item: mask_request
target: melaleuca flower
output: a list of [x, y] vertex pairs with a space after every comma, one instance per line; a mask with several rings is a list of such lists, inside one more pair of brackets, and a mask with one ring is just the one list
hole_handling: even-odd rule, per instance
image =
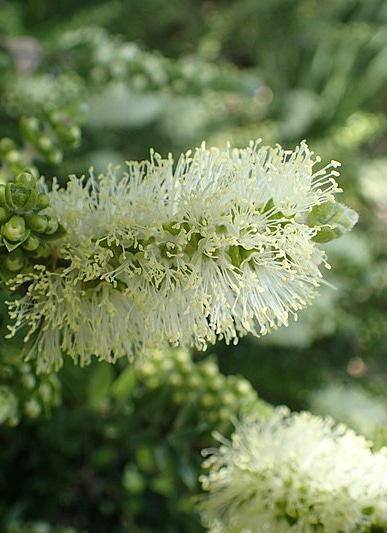
[[331, 382], [322, 388], [313, 392], [310, 398], [310, 410], [314, 413], [320, 415], [329, 415], [343, 422], [356, 431], [364, 435], [375, 443], [378, 441], [386, 444], [387, 428], [387, 407], [383, 398], [366, 390], [365, 388], [357, 385], [342, 384], [338, 382]]
[[221, 443], [220, 449], [209, 450], [204, 466], [209, 469], [209, 474], [201, 476], [202, 488], [208, 492], [201, 503], [204, 521], [211, 531], [219, 533], [271, 533], [286, 532], [307, 533], [311, 532], [356, 533], [370, 531], [372, 527], [387, 528], [387, 448], [373, 454], [367, 441], [342, 425], [335, 425], [331, 419], [323, 419], [306, 412], [292, 414], [285, 408], [278, 408], [273, 416], [265, 421], [246, 419], [237, 424], [230, 442], [218, 436]]
[[204, 144], [193, 153], [182, 154], [175, 168], [171, 157], [165, 160], [152, 151], [150, 161], [129, 163], [126, 174], [112, 168], [107, 175], [79, 179], [73, 176], [64, 190], [56, 186], [50, 194], [49, 215], [56, 216], [66, 232], [58, 252], [56, 272], [41, 270], [31, 279], [27, 295], [12, 306], [16, 328], [27, 322], [31, 333], [37, 332], [37, 347], [45, 366], [59, 366], [62, 350], [85, 364], [93, 354], [100, 359], [111, 360], [171, 344], [202, 349], [219, 338], [231, 342], [248, 333], [262, 335], [282, 324], [287, 324], [289, 317], [309, 303], [321, 281], [320, 265], [325, 262], [324, 253], [317, 248], [314, 240], [326, 221], [320, 223], [311, 215], [315, 206], [335, 202], [337, 168], [335, 161], [314, 173], [313, 168], [318, 161], [303, 142], [294, 152], [251, 144], [245, 149], [206, 149]]

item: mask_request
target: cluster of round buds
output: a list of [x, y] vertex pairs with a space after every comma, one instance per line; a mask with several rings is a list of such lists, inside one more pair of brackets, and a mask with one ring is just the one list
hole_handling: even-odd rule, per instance
[[230, 420], [235, 419], [241, 412], [245, 413], [253, 409], [261, 408], [264, 413], [269, 413], [270, 409], [258, 396], [249, 381], [239, 376], [226, 376], [222, 374], [213, 358], [208, 358], [195, 364], [188, 351], [181, 349], [171, 349], [156, 354], [143, 362], [138, 368], [138, 378], [150, 389], [168, 388], [172, 394], [172, 399], [175, 404], [184, 408], [188, 406], [192, 408], [186, 415], [190, 416], [194, 413], [202, 427], [216, 429], [228, 427]]
[[[185, 57], [179, 61], [169, 59], [159, 54], [142, 50], [136, 43], [123, 41], [111, 36], [102, 28], [89, 27], [70, 31], [64, 34], [60, 40], [60, 49], [65, 52], [71, 52], [73, 70], [78, 71], [82, 78], [89, 76], [93, 86], [106, 84], [112, 81], [124, 81], [130, 87], [139, 92], [151, 91], [163, 89], [174, 93], [193, 94], [200, 94], [209, 90], [224, 93], [232, 92], [235, 100], [239, 95], [245, 95], [251, 97], [259, 86], [260, 80], [251, 73], [243, 75], [230, 67], [215, 65], [199, 58]], [[82, 50], [82, 54], [78, 55], [78, 50]], [[87, 60], [87, 65], [85, 61], [85, 53]]]
[[4, 281], [8, 279], [24, 269], [31, 261], [35, 262], [50, 255], [50, 248], [49, 243], [63, 235], [64, 230], [55, 217], [44, 214], [44, 210], [49, 206], [48, 194], [39, 191], [36, 177], [30, 172], [21, 172], [13, 181], [6, 184], [0, 184], [0, 274]]
[[35, 117], [22, 117], [20, 123], [20, 127], [22, 135], [26, 143], [30, 145], [37, 154], [39, 158], [52, 164], [58, 164], [62, 161], [63, 155], [62, 148], [75, 148], [79, 145], [80, 139], [80, 128], [74, 124], [70, 117], [61, 111], [56, 110], [46, 113], [42, 121]]
[[[12, 139], [5, 137], [0, 140], [0, 162], [2, 163], [0, 169], [0, 181], [5, 182], [22, 172], [30, 162], [30, 158], [27, 162], [26, 154], [21, 151]], [[27, 170], [34, 174], [37, 173], [37, 169], [30, 165]]]
[[17, 425], [23, 417], [36, 418], [47, 413], [54, 407], [59, 404], [60, 398], [60, 382], [56, 374], [44, 374], [37, 376], [33, 364], [22, 361], [20, 357], [16, 357], [12, 352], [13, 357], [8, 357], [4, 360], [0, 360], [0, 376], [1, 380], [0, 391], [0, 425], [5, 424], [13, 427]]

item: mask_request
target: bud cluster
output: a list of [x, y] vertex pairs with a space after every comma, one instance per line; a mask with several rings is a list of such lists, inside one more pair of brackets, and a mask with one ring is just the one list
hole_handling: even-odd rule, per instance
[[79, 145], [80, 137], [80, 130], [65, 113], [56, 110], [45, 114], [44, 119], [40, 120], [35, 117], [22, 117], [20, 123], [20, 127], [22, 135], [26, 143], [32, 146], [39, 158], [52, 164], [58, 164], [62, 161], [63, 155], [62, 148], [75, 148]]
[[20, 148], [14, 140], [6, 137], [0, 140], [0, 181], [6, 182], [23, 172], [27, 171], [37, 176], [39, 172], [32, 162], [39, 160], [55, 165], [61, 163], [64, 149], [75, 148], [79, 145], [81, 135], [79, 126], [75, 124], [75, 119], [67, 113], [57, 110], [52, 110], [43, 113], [41, 120], [34, 116], [23, 116], [20, 121], [20, 132], [25, 145]]
[[5, 424], [13, 427], [17, 425], [23, 416], [30, 418], [36, 418], [49, 412], [51, 408], [59, 404], [60, 398], [60, 382], [56, 374], [48, 374], [37, 376], [35, 370], [34, 365], [28, 362], [24, 362], [14, 352], [6, 354], [2, 353], [0, 357], [0, 425]]
[[84, 106], [79, 104], [85, 99], [85, 90], [83, 80], [72, 72], [64, 73], [54, 76], [50, 73], [34, 71], [35, 72], [25, 73], [22, 77], [16, 76], [10, 76], [4, 80], [3, 95], [3, 99], [2, 103], [8, 115], [12, 117], [27, 115], [42, 116], [42, 110], [63, 110], [77, 123], [81, 121], [83, 117]]
[[[226, 376], [222, 374], [213, 358], [209, 358], [197, 363], [193, 361], [189, 352], [182, 349], [170, 349], [149, 358], [138, 368], [138, 379], [144, 383], [149, 389], [164, 389], [169, 388], [172, 394], [172, 401], [178, 406], [186, 407], [189, 403], [194, 406], [193, 411], [200, 421], [202, 425], [217, 429], [221, 426], [227, 425], [240, 411], [246, 412], [252, 409], [256, 409], [260, 402], [256, 392], [248, 381], [238, 376]], [[269, 407], [261, 401], [263, 411], [269, 413]]]
[[[146, 491], [169, 499], [178, 497], [187, 510], [192, 508], [191, 495], [198, 492], [197, 478], [199, 474], [198, 449], [213, 443], [213, 430], [229, 435], [232, 430], [232, 422], [240, 416], [258, 412], [264, 418], [271, 416], [272, 408], [260, 399], [250, 383], [240, 376], [226, 376], [221, 373], [214, 357], [208, 357], [196, 363], [188, 351], [179, 348], [156, 352], [136, 366], [128, 366], [113, 384], [111, 391], [116, 400], [123, 400], [125, 388], [129, 401], [124, 404], [123, 413], [135, 412], [138, 431], [134, 440], [135, 444], [134, 458], [127, 462], [122, 478], [122, 482], [130, 500], [141, 506], [141, 499]], [[136, 432], [133, 425], [130, 432]], [[151, 433], [149, 424], [151, 420]]]
[[[33, 174], [37, 174], [37, 169], [29, 164], [31, 162], [31, 158], [27, 158], [25, 153], [17, 145], [12, 139], [5, 137], [0, 140], [0, 160], [1, 164], [0, 169], [0, 178], [2, 182], [5, 182], [24, 171], [28, 170]], [[29, 165], [27, 170], [26, 166]]]
[[241, 96], [248, 96], [250, 101], [261, 81], [255, 74], [247, 73], [242, 74], [230, 66], [220, 66], [206, 61], [198, 57], [187, 56], [180, 60], [171, 60], [157, 53], [142, 50], [136, 43], [124, 41], [111, 35], [101, 28], [91, 27], [85, 27], [67, 32], [61, 37], [58, 48], [66, 53], [71, 52], [73, 71], [77, 72], [83, 79], [88, 76], [93, 87], [97, 85], [102, 86], [110, 82], [123, 81], [131, 88], [139, 92], [145, 92], [165, 89], [178, 94], [202, 94], [209, 90], [222, 93], [232, 93], [236, 101]]
[[0, 272], [1, 277], [6, 280], [22, 270], [30, 263], [50, 255], [49, 243], [63, 235], [63, 229], [55, 216], [50, 216], [43, 213], [49, 204], [48, 194], [38, 191], [37, 178], [31, 172], [21, 172], [13, 181], [6, 184], [0, 184], [0, 257], [1, 261]]

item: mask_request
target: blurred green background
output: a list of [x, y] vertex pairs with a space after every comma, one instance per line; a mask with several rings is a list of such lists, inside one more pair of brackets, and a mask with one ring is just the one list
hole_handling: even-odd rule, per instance
[[5, 341], [7, 316], [5, 304], [1, 303], [0, 402], [0, 530], [8, 533], [85, 532], [202, 532], [193, 497], [199, 493], [200, 449], [212, 444], [211, 430], [231, 431], [230, 418], [258, 403], [253, 387], [264, 401], [333, 416], [373, 440], [377, 448], [387, 443], [387, 115], [387, 3], [382, 0], [245, 0], [229, 1], [83, 0], [0, 0], [0, 138], [9, 137], [21, 148], [20, 117], [33, 116], [44, 122], [47, 112], [60, 109], [82, 128], [82, 142], [77, 149], [64, 149], [63, 161], [43, 157], [35, 164], [48, 179], [55, 175], [64, 183], [69, 173], [84, 174], [91, 165], [102, 173], [109, 163], [123, 164], [125, 160], [147, 158], [151, 146], [164, 156], [171, 152], [176, 155], [203, 142], [224, 148], [226, 142], [242, 147], [252, 139], [292, 148], [304, 138], [325, 163], [332, 159], [343, 162], [340, 184], [344, 190], [340, 200], [358, 211], [361, 219], [351, 234], [325, 246], [333, 269], [324, 276], [331, 285], [323, 286], [313, 306], [300, 313], [298, 321], [262, 339], [243, 339], [235, 348], [218, 344], [207, 354], [166, 354], [166, 364], [156, 360], [141, 369], [101, 364], [82, 369], [68, 365], [55, 376], [35, 376], [33, 362], [22, 362], [22, 340]]

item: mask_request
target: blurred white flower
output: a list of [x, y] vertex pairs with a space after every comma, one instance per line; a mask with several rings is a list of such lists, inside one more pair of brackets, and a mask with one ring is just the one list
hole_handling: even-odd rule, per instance
[[348, 425], [353, 429], [374, 441], [380, 431], [384, 431], [387, 426], [387, 407], [381, 398], [368, 392], [359, 385], [352, 385], [336, 383], [330, 383], [325, 387], [312, 393], [309, 405], [311, 411], [319, 415], [328, 415]]
[[94, 354], [98, 359], [113, 360], [124, 355], [131, 357], [137, 352], [170, 344], [203, 348], [219, 339], [236, 342], [239, 336], [247, 334], [262, 335], [282, 324], [288, 325], [288, 318], [311, 301], [321, 280], [319, 266], [326, 258], [313, 241], [322, 226], [316, 219], [308, 225], [312, 208], [334, 200], [334, 194], [339, 190], [334, 178], [338, 164], [334, 162], [315, 172], [313, 168], [318, 161], [304, 142], [292, 152], [251, 143], [246, 149], [206, 149], [205, 145], [180, 157], [175, 168], [171, 156], [166, 161], [152, 151], [150, 161], [128, 163], [128, 171], [121, 176], [115, 168], [105, 176], [82, 179], [72, 178], [64, 190], [56, 186], [52, 192], [49, 213], [55, 213], [67, 231], [60, 247], [56, 272], [39, 271], [32, 279], [26, 296], [10, 306], [16, 320], [15, 329], [27, 322], [31, 332], [37, 331], [37, 348], [45, 367], [60, 367], [61, 350], [86, 364]]
[[285, 408], [277, 408], [273, 417], [265, 421], [246, 419], [237, 424], [231, 442], [217, 436], [222, 444], [219, 449], [209, 450], [204, 466], [209, 469], [209, 473], [201, 477], [203, 489], [208, 492], [202, 503], [203, 519], [211, 531], [220, 533], [231, 532], [257, 533], [298, 532], [359, 533], [369, 531], [373, 527], [387, 527], [387, 448], [373, 454], [367, 441], [342, 425], [335, 425], [331, 419], [323, 419], [306, 412], [292, 414]]

